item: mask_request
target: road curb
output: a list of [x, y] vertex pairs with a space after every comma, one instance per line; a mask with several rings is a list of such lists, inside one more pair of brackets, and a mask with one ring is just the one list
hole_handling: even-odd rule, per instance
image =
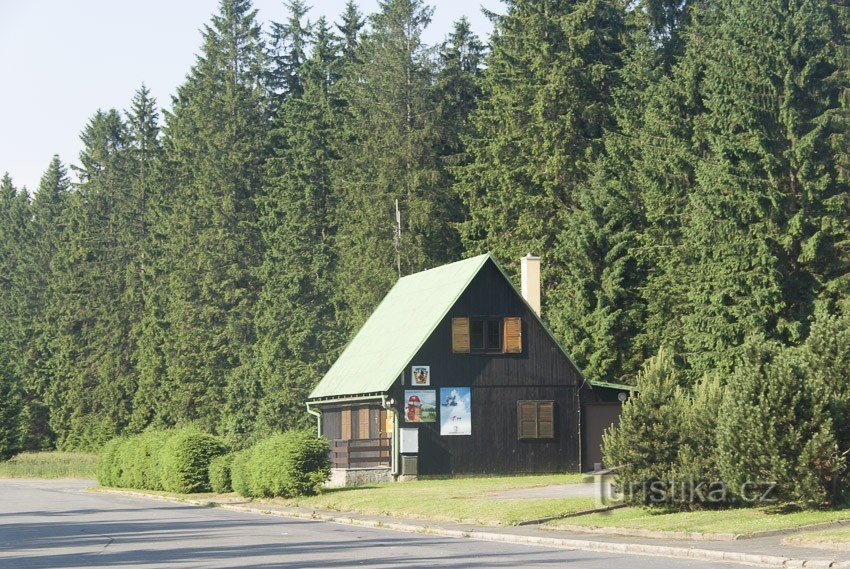
[[850, 524], [850, 519], [846, 520], [838, 520], [788, 528], [756, 531], [748, 533], [709, 533], [651, 530], [640, 529], [563, 524], [552, 526], [540, 525], [541, 529], [549, 531], [564, 531], [611, 536], [633, 537], [657, 539], [683, 539], [695, 541], [735, 541], [789, 535], [841, 526]]
[[450, 529], [432, 525], [421, 525], [359, 518], [313, 511], [309, 512], [279, 508], [275, 509], [167, 496], [150, 493], [104, 488], [98, 488], [91, 491], [207, 507], [212, 507], [235, 512], [277, 516], [285, 518], [315, 520], [354, 526], [375, 528], [422, 534], [524, 545], [535, 545], [562, 549], [609, 553], [616, 553], [744, 564], [749, 566], [778, 568], [805, 567], [829, 567], [835, 569], [850, 569], [850, 562], [836, 562], [826, 559], [798, 559], [786, 557], [674, 546], [666, 546], [525, 535], [487, 531]]

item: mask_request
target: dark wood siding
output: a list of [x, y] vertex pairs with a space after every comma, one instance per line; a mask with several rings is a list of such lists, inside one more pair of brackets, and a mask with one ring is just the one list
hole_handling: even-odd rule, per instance
[[[439, 387], [471, 387], [472, 413], [472, 436], [441, 436], [439, 422], [431, 423], [409, 424], [402, 420], [402, 427], [420, 427], [419, 474], [541, 472], [577, 471], [580, 465], [579, 414], [579, 396], [581, 381], [579, 373], [539, 324], [534, 316], [492, 262], [488, 262], [482, 269], [410, 363], [403, 376], [403, 385], [394, 386], [392, 395], [399, 404], [400, 413], [404, 389], [410, 389], [410, 365], [429, 365], [431, 374], [431, 388], [439, 392]], [[514, 354], [465, 354], [452, 352], [452, 318], [476, 316], [520, 317], [522, 322], [522, 352]], [[517, 404], [519, 400], [555, 400], [555, 438], [542, 440], [517, 440]]]

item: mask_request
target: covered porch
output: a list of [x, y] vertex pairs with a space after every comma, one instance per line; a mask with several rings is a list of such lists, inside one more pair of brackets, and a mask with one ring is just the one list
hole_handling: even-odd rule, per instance
[[329, 486], [344, 486], [392, 480], [394, 450], [393, 445], [394, 414], [382, 406], [380, 401], [353, 401], [311, 405], [312, 409], [320, 414], [319, 429], [321, 435], [331, 442], [331, 463], [332, 471]]

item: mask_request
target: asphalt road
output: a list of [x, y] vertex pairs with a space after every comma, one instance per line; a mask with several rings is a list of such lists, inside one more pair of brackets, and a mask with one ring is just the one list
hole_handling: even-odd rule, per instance
[[438, 537], [304, 520], [291, 520], [84, 491], [88, 482], [58, 481], [0, 480], [0, 568], [129, 567], [290, 567], [309, 568], [364, 567], [384, 568], [477, 567], [568, 567], [607, 569], [677, 568], [702, 569], [732, 567], [728, 564], [715, 564], [685, 560], [596, 553]]

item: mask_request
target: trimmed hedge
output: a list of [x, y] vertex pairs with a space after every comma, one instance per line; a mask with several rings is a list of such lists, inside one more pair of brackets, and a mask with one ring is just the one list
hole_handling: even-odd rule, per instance
[[123, 456], [125, 465], [123, 481], [127, 487], [142, 489], [162, 490], [162, 470], [160, 462], [161, 451], [168, 437], [168, 432], [158, 431], [148, 431], [127, 440]]
[[115, 438], [106, 443], [102, 449], [97, 469], [98, 480], [101, 485], [187, 493], [211, 491], [223, 493], [234, 491], [245, 497], [290, 497], [315, 494], [327, 479], [330, 471], [330, 446], [326, 439], [317, 437], [312, 431], [290, 431], [264, 439], [248, 449], [228, 454], [229, 450], [224, 441], [212, 435], [190, 428], [167, 431], [149, 431], [135, 436]]
[[247, 468], [248, 462], [251, 457], [252, 448], [248, 448], [233, 454], [230, 471], [231, 477], [231, 486], [233, 491], [243, 496], [250, 496], [249, 483], [249, 476]]
[[291, 497], [316, 494], [321, 486], [327, 479], [330, 473], [329, 444], [326, 439], [317, 437], [312, 431], [289, 431], [260, 441], [234, 461], [232, 473], [234, 490], [247, 497]]
[[101, 449], [98, 459], [96, 470], [96, 475], [98, 482], [101, 486], [117, 486], [117, 479], [115, 475], [116, 456], [120, 446], [125, 439], [118, 437], [108, 441]]
[[129, 437], [117, 437], [107, 442], [100, 452], [97, 470], [98, 482], [103, 486], [121, 487], [154, 490], [165, 490], [182, 493], [209, 491], [209, 468], [211, 460], [227, 452], [227, 445], [218, 438], [191, 428], [165, 431], [148, 431]]
[[231, 481], [231, 465], [234, 459], [234, 454], [232, 453], [214, 458], [210, 463], [209, 470], [209, 476], [210, 486], [213, 492], [220, 493], [228, 493], [233, 491]]
[[211, 490], [209, 480], [209, 468], [211, 460], [227, 453], [229, 449], [225, 442], [221, 439], [212, 435], [193, 430], [181, 430], [172, 435], [163, 446], [160, 457], [162, 468], [162, 485], [164, 490], [177, 493], [187, 493], [206, 492]]

